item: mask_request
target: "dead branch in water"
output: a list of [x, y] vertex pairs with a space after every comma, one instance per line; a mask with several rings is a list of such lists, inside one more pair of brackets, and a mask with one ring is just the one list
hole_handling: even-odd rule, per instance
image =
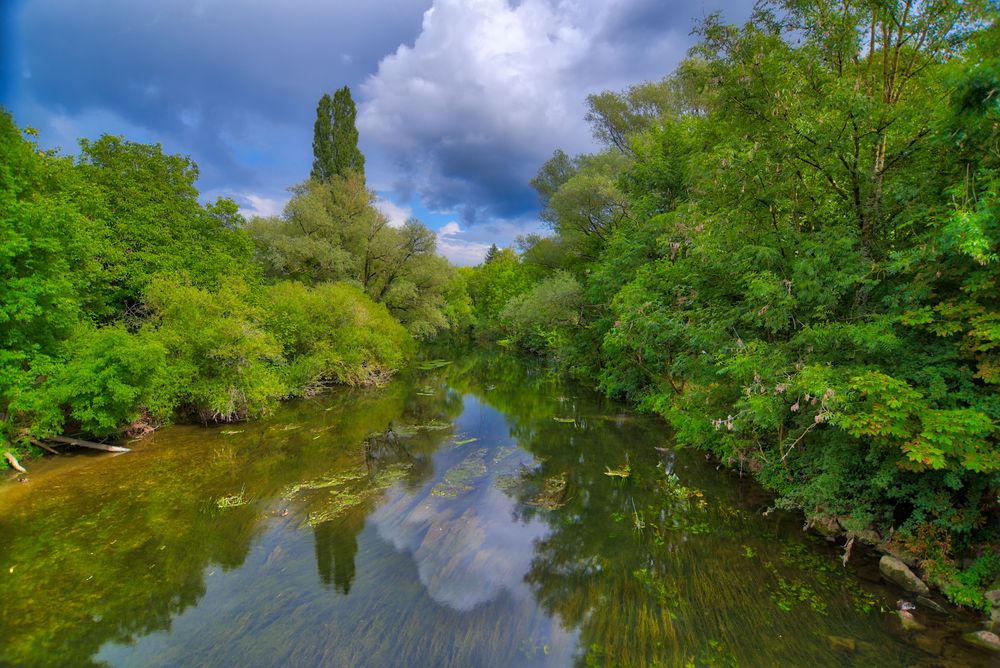
[[22, 466], [20, 464], [14, 455], [8, 451], [3, 454], [7, 460], [14, 469], [22, 473], [27, 473], [28, 471]]
[[61, 443], [110, 452], [114, 452], [118, 453], [125, 452], [130, 452], [130, 449], [118, 446], [113, 446], [62, 436], [51, 436], [48, 440]]
[[53, 454], [59, 455], [63, 453], [61, 453], [43, 442], [36, 439], [30, 439], [30, 442], [34, 445], [43, 449]]

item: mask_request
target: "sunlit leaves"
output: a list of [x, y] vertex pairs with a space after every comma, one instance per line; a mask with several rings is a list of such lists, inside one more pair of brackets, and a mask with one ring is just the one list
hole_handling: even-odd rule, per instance
[[932, 469], [941, 469], [955, 465], [977, 472], [1000, 470], [1000, 454], [988, 438], [996, 429], [990, 418], [979, 411], [968, 409], [936, 409], [927, 404], [923, 396], [905, 382], [878, 372], [870, 372], [852, 379], [849, 387], [858, 399], [840, 411], [834, 419], [853, 436], [874, 438], [887, 445], [899, 447], [911, 461]]

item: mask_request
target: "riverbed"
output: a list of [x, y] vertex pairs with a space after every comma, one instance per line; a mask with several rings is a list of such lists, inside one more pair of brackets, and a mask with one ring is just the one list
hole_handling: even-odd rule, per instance
[[962, 644], [959, 632], [975, 626], [970, 618], [918, 608], [914, 614], [929, 630], [904, 632], [894, 611], [904, 593], [879, 581], [873, 557], [859, 550], [845, 568], [841, 548], [802, 531], [801, 516], [769, 510], [770, 498], [758, 488], [693, 451], [675, 449], [662, 421], [635, 413], [536, 364], [507, 354], [478, 352], [423, 364], [380, 389], [340, 389], [284, 405], [266, 421], [222, 426], [172, 426], [131, 444], [132, 452], [114, 456], [81, 453], [29, 462], [30, 474], [0, 484], [0, 664], [88, 666], [987, 666], [994, 658]]

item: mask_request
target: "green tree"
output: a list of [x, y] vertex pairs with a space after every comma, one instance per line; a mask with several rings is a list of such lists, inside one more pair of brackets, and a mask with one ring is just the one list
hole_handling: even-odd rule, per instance
[[353, 385], [381, 384], [403, 365], [412, 345], [412, 341], [404, 328], [392, 318], [385, 306], [374, 302], [358, 288], [350, 285], [325, 283], [310, 287], [297, 282], [286, 281], [266, 288], [263, 320], [264, 328], [278, 338], [287, 364], [283, 371], [290, 394], [310, 396], [330, 383]]
[[23, 137], [9, 114], [0, 111], [0, 282], [0, 437], [21, 437], [26, 418], [15, 405], [31, 402], [40, 368], [49, 368], [60, 359], [65, 344], [86, 319], [84, 304], [99, 306], [101, 300], [97, 289], [100, 266], [95, 260], [100, 226], [81, 212], [78, 199], [91, 200], [95, 194], [78, 177], [70, 160], [41, 151], [34, 143]]
[[350, 172], [355, 172], [364, 177], [364, 167], [365, 159], [358, 147], [358, 134], [355, 123], [356, 119], [356, 108], [349, 87], [345, 86], [335, 91], [332, 99], [328, 93], [322, 96], [317, 107], [317, 116], [314, 127], [313, 151], [314, 159], [310, 178], [324, 182], [336, 176], [346, 177]]
[[103, 291], [109, 307], [116, 317], [141, 311], [145, 291], [156, 275], [185, 273], [198, 287], [215, 288], [227, 277], [239, 276], [251, 279], [256, 270], [251, 260], [253, 244], [241, 228], [235, 203], [222, 199], [206, 208], [198, 200], [199, 193], [195, 185], [200, 170], [189, 157], [165, 154], [160, 145], [141, 144], [106, 135], [95, 141], [81, 140], [80, 173], [100, 196], [91, 202], [82, 201], [88, 216], [101, 222], [104, 228], [97, 251], [106, 287]]
[[308, 284], [336, 281], [357, 283], [374, 301], [386, 304], [392, 314], [404, 324], [415, 337], [426, 338], [448, 327], [448, 320], [443, 314], [445, 290], [453, 270], [444, 259], [436, 255], [436, 235], [416, 219], [409, 220], [401, 227], [392, 227], [386, 217], [374, 206], [375, 194], [366, 188], [362, 176], [354, 171], [344, 176], [336, 175], [325, 181], [311, 180], [293, 188], [294, 195], [281, 217], [255, 218], [248, 223], [247, 230], [256, 244], [258, 260], [269, 277], [302, 281]]
[[496, 334], [499, 330], [501, 311], [511, 299], [527, 291], [532, 286], [533, 282], [528, 270], [520, 261], [513, 249], [505, 248], [498, 251], [490, 262], [480, 265], [469, 278], [469, 293], [472, 301], [476, 324], [482, 333]]
[[[613, 394], [627, 396], [670, 420], [680, 442], [712, 450], [721, 460], [751, 471], [779, 495], [778, 505], [801, 508], [810, 516], [836, 516], [852, 530], [874, 526], [940, 564], [997, 536], [987, 521], [1000, 480], [997, 299], [998, 209], [996, 7], [974, 2], [841, 4], [790, 1], [760, 4], [745, 26], [729, 26], [713, 15], [701, 27], [702, 40], [675, 73], [658, 84], [592, 97], [589, 119], [607, 150], [594, 156], [555, 155], [533, 180], [555, 234], [552, 240], [525, 239], [523, 264], [572, 271], [583, 302], [573, 353], [559, 358]], [[539, 317], [531, 305], [545, 291], [529, 282], [507, 296], [502, 312], [510, 324]], [[539, 349], [520, 329], [521, 343]]]

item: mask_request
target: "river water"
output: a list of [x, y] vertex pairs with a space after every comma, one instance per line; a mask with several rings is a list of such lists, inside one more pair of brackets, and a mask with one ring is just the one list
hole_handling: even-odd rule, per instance
[[902, 593], [879, 582], [873, 558], [859, 553], [844, 569], [841, 549], [802, 532], [800, 516], [767, 511], [768, 496], [691, 451], [675, 450], [661, 421], [632, 412], [550, 372], [502, 353], [471, 353], [412, 372], [377, 390], [341, 390], [282, 406], [274, 416], [261, 422], [214, 427], [174, 426], [133, 444], [133, 451], [119, 456], [79, 454], [31, 462], [29, 475], [0, 484], [0, 665], [231, 666], [987, 666], [991, 658], [963, 645], [957, 632], [971, 627], [971, 620], [916, 610], [926, 632], [903, 632], [893, 611]]

